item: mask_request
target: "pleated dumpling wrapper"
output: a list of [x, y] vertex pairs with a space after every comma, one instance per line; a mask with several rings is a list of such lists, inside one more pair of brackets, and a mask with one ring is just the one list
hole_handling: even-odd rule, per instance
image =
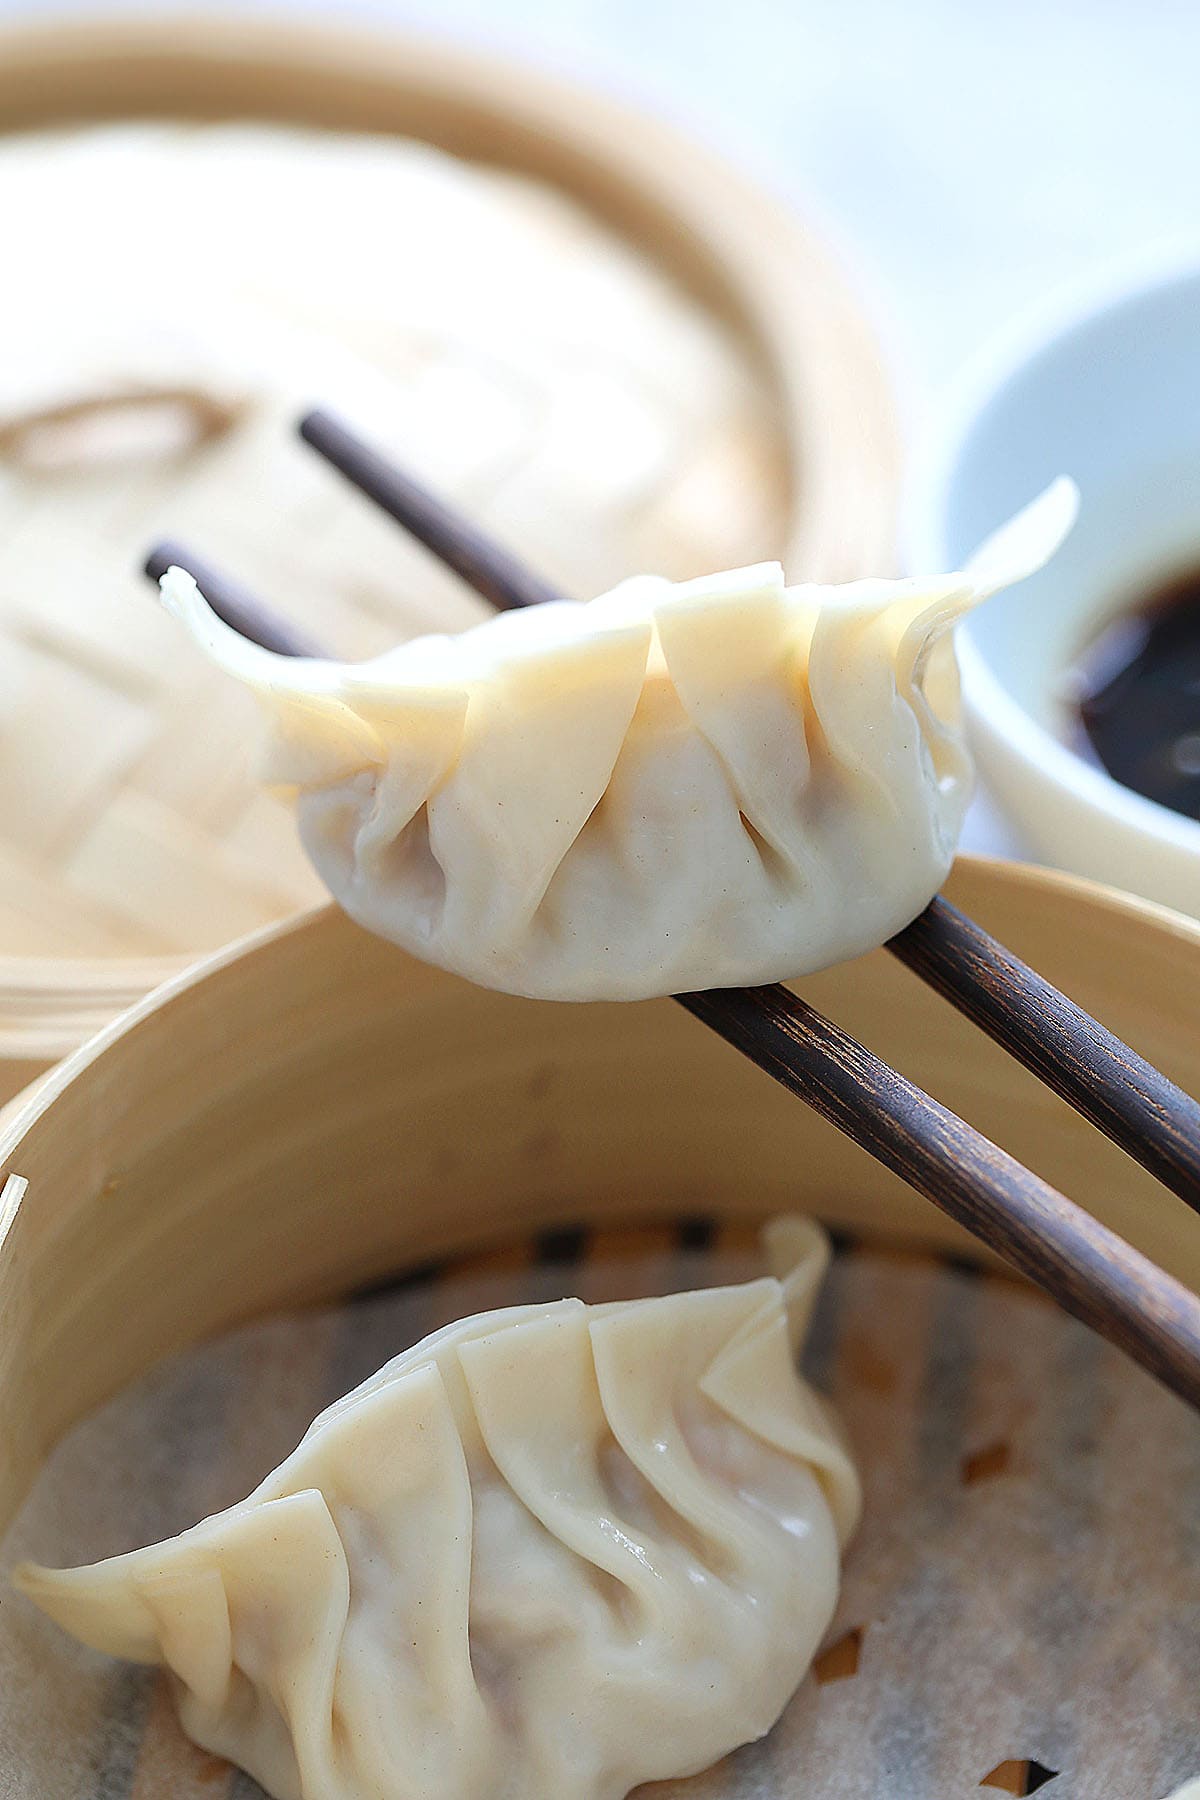
[[586, 604], [563, 601], [500, 615], [455, 637], [423, 637], [361, 665], [282, 657], [248, 643], [213, 615], [190, 577], [174, 568], [163, 579], [164, 598], [215, 660], [259, 692], [273, 723], [267, 778], [297, 789], [301, 838], [335, 899], [361, 924], [419, 956], [493, 988], [555, 1000], [626, 999], [801, 976], [878, 946], [925, 907], [948, 873], [971, 790], [971, 767], [961, 731], [952, 625], [981, 599], [1037, 570], [1070, 527], [1078, 496], [1063, 479], [989, 540], [965, 571], [929, 581], [861, 581], [840, 588], [786, 587], [780, 565], [769, 563], [683, 584], [641, 576]]
[[858, 1519], [859, 1483], [835, 1422], [794, 1366], [829, 1252], [822, 1233], [807, 1221], [788, 1217], [768, 1228], [769, 1258], [783, 1278], [593, 1307], [576, 1300], [518, 1307], [466, 1319], [424, 1339], [319, 1417], [296, 1450], [247, 1500], [163, 1544], [78, 1570], [18, 1569], [17, 1584], [86, 1645], [170, 1669], [184, 1728], [198, 1744], [245, 1767], [277, 1800], [618, 1800], [641, 1782], [691, 1774], [769, 1729], [804, 1675], [835, 1609], [841, 1548]]

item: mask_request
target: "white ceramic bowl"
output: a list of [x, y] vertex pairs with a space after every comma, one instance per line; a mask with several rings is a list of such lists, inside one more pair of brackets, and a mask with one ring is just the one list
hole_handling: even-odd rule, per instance
[[1200, 825], [1128, 790], [1070, 747], [1065, 675], [1085, 643], [1127, 596], [1177, 567], [1200, 564], [1200, 250], [1156, 258], [1024, 320], [967, 372], [909, 495], [906, 542], [913, 568], [956, 568], [986, 534], [1060, 472], [1073, 476], [1081, 489], [1080, 521], [1048, 569], [983, 606], [959, 633], [965, 702], [980, 768], [998, 799], [1046, 861], [1200, 916]]

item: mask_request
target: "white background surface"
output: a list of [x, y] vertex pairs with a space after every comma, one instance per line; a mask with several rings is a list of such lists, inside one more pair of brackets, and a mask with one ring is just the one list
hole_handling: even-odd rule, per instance
[[[1200, 241], [1200, 7], [1191, 0], [503, 0], [339, 0], [338, 13], [400, 23], [514, 50], [657, 107], [711, 140], [822, 223], [841, 249], [884, 335], [912, 443], [936, 420], [939, 398], [966, 359], [1021, 308], [1152, 243]], [[999, 849], [1016, 847], [984, 802], [969, 821], [968, 845]], [[92, 4], [19, 6], [0, 0], [0, 15], [38, 17], [118, 8]], [[138, 12], [170, 12], [177, 0], [144, 1]], [[295, 0], [308, 11], [322, 11], [320, 0]], [[231, 11], [283, 11], [250, 3]]]

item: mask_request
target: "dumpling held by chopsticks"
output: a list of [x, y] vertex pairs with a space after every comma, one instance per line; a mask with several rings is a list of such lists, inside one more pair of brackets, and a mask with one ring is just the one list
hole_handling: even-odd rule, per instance
[[303, 843], [334, 897], [360, 923], [417, 955], [493, 988], [555, 1000], [626, 999], [799, 977], [877, 946], [915, 917], [946, 879], [969, 798], [972, 772], [961, 729], [951, 628], [978, 601], [1033, 572], [1053, 553], [1073, 520], [1076, 490], [1061, 480], [989, 541], [963, 572], [925, 581], [862, 581], [838, 588], [787, 587], [775, 562], [682, 584], [638, 576], [591, 603], [557, 602], [501, 615], [455, 637], [422, 637], [364, 664], [283, 658], [248, 643], [213, 616], [190, 577], [174, 569], [162, 581], [165, 599], [214, 658], [260, 693], [273, 722], [268, 778], [295, 788]]

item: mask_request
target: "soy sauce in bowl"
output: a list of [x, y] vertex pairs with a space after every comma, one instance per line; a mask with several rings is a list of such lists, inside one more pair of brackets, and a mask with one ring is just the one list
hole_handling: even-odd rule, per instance
[[1071, 686], [1087, 748], [1116, 781], [1192, 820], [1200, 820], [1200, 567], [1193, 567], [1154, 587], [1119, 616], [1091, 643], [1074, 670]]

